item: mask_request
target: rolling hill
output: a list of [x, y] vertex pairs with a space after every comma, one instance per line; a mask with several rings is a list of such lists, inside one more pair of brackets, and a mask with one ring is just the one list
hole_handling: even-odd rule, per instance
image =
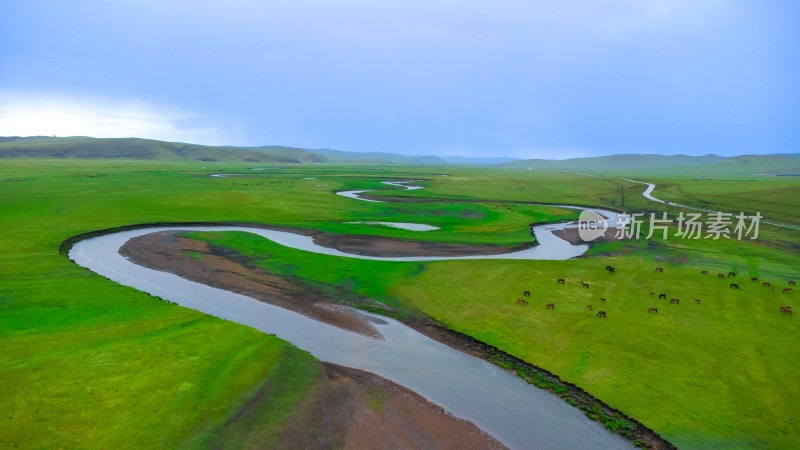
[[617, 154], [605, 156], [567, 159], [563, 160], [552, 160], [538, 159], [522, 160], [501, 164], [500, 167], [521, 169], [548, 170], [587, 170], [626, 169], [639, 169], [690, 166], [708, 164], [720, 162], [726, 160], [727, 158], [711, 154], [700, 156], [676, 155], [641, 154]]
[[134, 138], [110, 138], [70, 137], [63, 138], [43, 137], [20, 138], [16, 137], [2, 137], [0, 141], [0, 158], [67, 158], [102, 159], [174, 160], [219, 161], [225, 162], [236, 161], [285, 163], [324, 162], [324, 158], [306, 150], [287, 147], [217, 147]]
[[612, 172], [636, 170], [644, 173], [667, 170], [684, 172], [696, 176], [706, 176], [724, 173], [783, 176], [800, 174], [800, 159], [797, 154], [747, 155], [733, 157], [724, 157], [711, 154], [700, 156], [644, 154], [625, 154], [558, 160], [534, 159], [508, 161], [512, 158], [492, 157], [418, 156], [379, 152], [356, 152], [326, 149], [311, 150], [285, 146], [236, 147], [232, 146], [209, 146], [135, 138], [49, 137], [13, 137], [0, 137], [0, 158], [66, 158], [89, 159], [121, 159], [181, 161], [276, 163], [335, 163], [445, 165], [451, 164], [496, 165], [501, 168], [524, 170]]
[[694, 167], [692, 169], [701, 169], [707, 171], [710, 176], [716, 173], [728, 173], [751, 174], [780, 176], [793, 175], [800, 175], [800, 158], [789, 156], [773, 154], [774, 155], [747, 155], [739, 156], [727, 159], [718, 163]]
[[368, 163], [414, 164], [447, 164], [447, 162], [438, 156], [413, 156], [389, 153], [377, 152], [355, 152], [327, 149], [314, 149], [313, 152], [324, 157], [331, 162]]
[[496, 165], [516, 161], [519, 159], [506, 157], [473, 157], [451, 156], [442, 157], [447, 163], [463, 165]]

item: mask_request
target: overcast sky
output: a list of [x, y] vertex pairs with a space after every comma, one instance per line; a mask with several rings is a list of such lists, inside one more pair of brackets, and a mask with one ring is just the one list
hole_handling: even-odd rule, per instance
[[142, 137], [207, 144], [274, 145], [423, 154], [558, 158], [613, 153], [646, 152], [726, 155], [800, 151], [800, 1], [752, 0], [522, 0], [518, 1], [352, 0], [221, 1], [159, 0], [1, 0], [0, 5], [0, 135], [87, 135], [99, 137]]

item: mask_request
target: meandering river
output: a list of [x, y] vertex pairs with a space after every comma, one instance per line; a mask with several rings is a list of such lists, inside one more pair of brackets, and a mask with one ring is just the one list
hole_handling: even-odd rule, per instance
[[[243, 227], [155, 227], [115, 233], [80, 241], [73, 246], [69, 255], [74, 262], [114, 281], [196, 310], [273, 334], [311, 353], [321, 360], [368, 371], [413, 390], [456, 416], [469, 420], [511, 448], [574, 449], [631, 448], [630, 442], [605, 430], [601, 423], [588, 420], [583, 413], [550, 393], [530, 386], [518, 377], [482, 360], [462, 353], [433, 340], [392, 319], [360, 312], [384, 336], [382, 340], [360, 335], [254, 299], [137, 265], [120, 255], [119, 248], [130, 239], [154, 232], [173, 230], [216, 231], [243, 231], [257, 234], [283, 245], [302, 250], [339, 256], [375, 260], [401, 260], [410, 261], [456, 259], [565, 259], [583, 254], [587, 246], [574, 246], [550, 233], [553, 229], [575, 226], [566, 224], [537, 225], [533, 230], [539, 243], [537, 247], [503, 255], [385, 258], [350, 254], [315, 244], [311, 237], [280, 231]], [[596, 210], [614, 221], [617, 214], [608, 211]]]
[[[646, 185], [647, 187], [641, 195], [647, 199], [654, 202], [668, 205], [673, 207], [710, 213], [719, 213], [720, 211], [685, 205], [655, 198], [652, 194], [656, 186], [655, 184], [626, 178], [620, 178], [630, 182]], [[784, 228], [800, 230], [798, 226], [781, 223], [768, 220], [760, 219], [758, 222]], [[572, 172], [578, 175], [593, 177], [604, 177], [606, 176], [601, 176], [577, 172]]]

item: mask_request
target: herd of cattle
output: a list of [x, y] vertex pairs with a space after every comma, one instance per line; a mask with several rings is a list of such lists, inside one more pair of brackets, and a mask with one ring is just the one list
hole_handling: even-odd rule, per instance
[[[723, 273], [717, 273], [717, 278], [735, 278], [737, 273], [730, 271], [727, 276]], [[792, 315], [792, 310], [791, 306], [780, 306], [780, 312], [784, 314]], [[517, 298], [517, 304], [525, 306], [529, 305], [528, 301], [522, 298]], [[610, 275], [615, 273], [615, 267], [608, 265], [605, 269]], [[771, 286], [770, 282], [763, 282], [761, 286], [769, 288], [774, 294], [774, 290]], [[658, 308], [656, 307], [649, 307], [648, 313], [658, 314]], [[679, 298], [670, 298], [670, 304], [680, 304]], [[606, 318], [606, 312], [601, 310], [597, 312], [596, 316]], [[545, 309], [555, 309], [555, 303], [547, 303]], [[738, 283], [730, 283], [730, 289], [739, 289]], [[566, 280], [563, 278], [557, 278], [557, 284], [565, 284]], [[582, 288], [589, 289], [589, 284], [585, 282], [580, 281]], [[788, 287], [783, 289], [782, 293], [787, 293], [792, 291], [792, 287]], [[523, 292], [523, 297], [530, 297], [531, 293], [527, 290]], [[787, 283], [791, 286], [796, 286], [796, 282], [790, 279]], [[657, 299], [666, 299], [666, 294], [660, 293]], [[663, 273], [663, 267], [656, 267], [654, 271]], [[760, 280], [756, 277], [751, 277], [750, 282], [759, 282]], [[702, 270], [700, 275], [707, 275], [710, 273], [706, 270]], [[593, 310], [593, 305], [586, 305], [587, 310]], [[694, 300], [696, 304], [700, 304], [702, 300], [695, 298]], [[603, 303], [607, 302], [605, 298], [599, 298]], [[655, 292], [650, 292], [650, 296], [655, 296]]]

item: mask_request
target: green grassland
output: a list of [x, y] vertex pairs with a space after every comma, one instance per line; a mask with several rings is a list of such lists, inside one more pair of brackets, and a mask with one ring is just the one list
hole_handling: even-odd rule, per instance
[[[231, 191], [216, 201], [194, 196], [198, 180], [184, 186], [174, 171], [178, 166], [154, 166], [145, 163], [45, 162], [9, 161], [0, 166], [3, 180], [0, 184], [0, 219], [2, 223], [0, 274], [0, 408], [4, 413], [0, 436], [0, 445], [41, 448], [74, 447], [140, 448], [173, 447], [210, 438], [230, 415], [285, 366], [293, 369], [279, 378], [303, 392], [311, 386], [308, 378], [298, 375], [319, 370], [315, 358], [274, 337], [154, 299], [131, 288], [119, 286], [70, 263], [58, 253], [59, 240], [82, 230], [177, 217], [192, 218], [207, 206], [217, 210], [216, 219], [225, 219], [224, 207], [241, 194]], [[296, 395], [288, 388], [285, 398], [263, 408], [267, 416], [279, 419]], [[170, 190], [178, 194], [175, 202], [170, 201]], [[255, 427], [262, 431], [267, 421]]]
[[[247, 166], [236, 163], [8, 159], [0, 164], [0, 251], [0, 408], [4, 413], [0, 444], [30, 447], [213, 446], [215, 431], [264, 383], [289, 377], [298, 381], [264, 411], [285, 411], [313, 381], [316, 360], [272, 336], [163, 302], [90, 273], [57, 254], [61, 241], [79, 233], [137, 223], [205, 221], [245, 221], [453, 243], [489, 243], [511, 247], [530, 242], [528, 223], [575, 218], [575, 211], [504, 203], [518, 201], [604, 206], [621, 209], [640, 199], [643, 186], [619, 180], [560, 173], [533, 173], [471, 168], [395, 166], [272, 165], [248, 178], [209, 178], [210, 172], [250, 173]], [[791, 447], [800, 435], [795, 412], [799, 375], [796, 319], [777, 313], [781, 304], [797, 305], [797, 293], [772, 293], [745, 280], [754, 275], [782, 287], [786, 277], [798, 278], [797, 232], [764, 227], [768, 242], [709, 241], [613, 242], [596, 245], [590, 253], [598, 257], [558, 262], [518, 261], [375, 262], [325, 256], [285, 248], [249, 235], [193, 235], [252, 255], [271, 255], [260, 263], [268, 270], [326, 289], [335, 285], [406, 311], [419, 310], [457, 329], [562, 376], [645, 423], [681, 447]], [[369, 203], [334, 195], [336, 190], [383, 188], [382, 195], [488, 201], [484, 203]], [[377, 226], [341, 224], [353, 220], [416, 222], [443, 227], [440, 231], [419, 233]], [[426, 179], [423, 190], [405, 191], [378, 183], [391, 178]], [[699, 276], [699, 270], [738, 272], [739, 291], [728, 289], [726, 280]], [[252, 424], [279, 430], [281, 415], [267, 413]], [[681, 298], [681, 305], [670, 305], [649, 296], [650, 290]], [[534, 291], [530, 307], [520, 307], [513, 302], [526, 288]], [[608, 319], [598, 319], [584, 307], [589, 303], [608, 311]], [[613, 276], [601, 269], [610, 263], [618, 268]], [[646, 314], [649, 306], [659, 306], [659, 315]], [[579, 289], [579, 280], [591, 282], [591, 289]], [[545, 311], [543, 303], [556, 303], [556, 311]], [[554, 284], [557, 277], [568, 278], [565, 287]], [[659, 210], [648, 201], [641, 210]], [[657, 264], [666, 268], [663, 274], [652, 271]]]
[[[285, 248], [257, 236], [244, 233], [190, 233], [190, 237], [235, 250], [258, 266], [288, 279], [302, 280], [318, 292], [333, 291], [333, 286], [345, 286], [355, 295], [376, 299], [396, 308], [403, 315], [416, 308], [453, 328], [545, 368], [599, 396], [603, 400], [637, 418], [680, 446], [690, 448], [783, 447], [795, 441], [800, 430], [793, 422], [797, 397], [791, 386], [800, 380], [799, 350], [794, 343], [800, 327], [794, 318], [777, 313], [780, 305], [797, 304], [796, 294], [782, 294], [748, 281], [753, 275], [783, 288], [787, 275], [796, 277], [796, 257], [748, 243], [697, 243], [653, 246], [636, 243], [623, 245], [641, 248], [620, 256], [561, 261], [454, 261], [419, 263], [385, 262], [332, 257]], [[517, 306], [515, 301], [525, 289], [533, 291], [529, 307]], [[596, 246], [595, 252], [615, 250], [623, 244], [615, 242]], [[718, 279], [716, 273], [737, 271], [736, 279]], [[608, 313], [608, 320], [598, 319], [594, 313], [600, 308]], [[608, 263], [618, 268], [613, 276], [603, 269]], [[554, 311], [544, 310], [547, 302], [557, 305]], [[742, 287], [738, 290], [728, 288], [733, 280]], [[556, 278], [566, 278], [566, 285], [557, 285]], [[581, 288], [580, 281], [590, 282], [590, 289]], [[680, 305], [669, 304], [671, 298], [680, 298]], [[658, 314], [647, 313], [651, 306], [659, 308]], [[667, 300], [658, 300], [659, 293], [667, 293]], [[711, 276], [700, 275], [701, 270], [710, 270]], [[653, 271], [657, 267], [665, 268], [663, 273]], [[327, 270], [335, 263], [338, 271]]]
[[[385, 186], [370, 178], [355, 179], [346, 168], [322, 167], [304, 170], [276, 168], [281, 173], [256, 180], [209, 178], [211, 172], [247, 170], [247, 166], [204, 163], [71, 160], [11, 160], [0, 164], [0, 221], [3, 225], [0, 266], [0, 408], [5, 413], [0, 444], [33, 447], [87, 446], [92, 447], [171, 447], [209, 434], [270, 377], [286, 358], [285, 343], [255, 331], [156, 300], [147, 295], [96, 276], [58, 254], [58, 247], [65, 238], [89, 231], [131, 224], [164, 221], [245, 221], [346, 230], [337, 223], [348, 220], [385, 219], [392, 214], [407, 219], [407, 212], [393, 210], [394, 205], [360, 202], [332, 194], [335, 189]], [[511, 247], [531, 240], [526, 223], [553, 218], [543, 211], [518, 213], [485, 205], [460, 205], [444, 214], [431, 207], [426, 221], [442, 226], [442, 241], [493, 241], [482, 232], [460, 237], [458, 219], [467, 213], [473, 222], [490, 226]], [[359, 232], [401, 237], [409, 232], [383, 227], [358, 226]], [[363, 169], [366, 175], [409, 176], [409, 168], [383, 170]], [[326, 176], [326, 180], [301, 180], [312, 175]], [[553, 210], [556, 217], [566, 212]]]
[[699, 173], [706, 177], [711, 175], [778, 174], [800, 173], [800, 161], [797, 154], [744, 155], [733, 157], [723, 157], [711, 154], [700, 156], [644, 154], [616, 154], [616, 155], [558, 160], [522, 160], [501, 164], [500, 167], [519, 170], [570, 171], [610, 174], [621, 174], [629, 176], [635, 173], [671, 171], [678, 173]]
[[[794, 260], [772, 263], [766, 271], [751, 258], [726, 253], [710, 260], [706, 253], [666, 248], [621, 256], [552, 263], [517, 262], [492, 265], [487, 262], [434, 264], [419, 277], [393, 287], [391, 292], [402, 301], [423, 310], [453, 327], [528, 361], [533, 361], [586, 389], [653, 428], [682, 448], [787, 447], [798, 437], [794, 394], [789, 386], [800, 380], [800, 370], [795, 363], [800, 355], [795, 343], [798, 330], [797, 321], [777, 313], [780, 305], [797, 303], [795, 294], [790, 298], [745, 280], [751, 273], [782, 287], [787, 284], [779, 275], [796, 274]], [[730, 290], [728, 280], [700, 276], [701, 269], [727, 273], [729, 268], [738, 271], [740, 290]], [[532, 290], [530, 307], [519, 307], [512, 301], [524, 290]], [[678, 306], [656, 298], [660, 292], [681, 300]], [[617, 272], [610, 276], [603, 269], [607, 263], [616, 266]], [[598, 308], [607, 312], [608, 320], [598, 319], [594, 313]], [[555, 303], [556, 311], [545, 311], [545, 303]], [[563, 287], [554, 281], [561, 276], [568, 281]], [[582, 290], [579, 281], [589, 282], [591, 288]], [[648, 314], [649, 307], [658, 307], [658, 314]], [[655, 266], [664, 267], [665, 273], [654, 272]]]
[[648, 179], [658, 185], [653, 195], [660, 199], [668, 199], [673, 202], [701, 208], [735, 213], [744, 212], [750, 215], [760, 212], [768, 220], [789, 225], [800, 226], [800, 180], [784, 177], [765, 177], [761, 176], [707, 180], [659, 177]]
[[[800, 227], [800, 177], [776, 177], [753, 174], [729, 173], [718, 173], [713, 179], [697, 180], [705, 171], [692, 168], [676, 169], [640, 170], [626, 174], [589, 176], [568, 172], [546, 172], [521, 170], [469, 169], [450, 177], [443, 177], [424, 190], [398, 194], [386, 191], [376, 194], [387, 196], [397, 195], [429, 198], [456, 199], [476, 198], [520, 202], [537, 201], [547, 203], [601, 206], [619, 211], [636, 212], [667, 212], [672, 219], [676, 219], [681, 209], [653, 202], [643, 197], [644, 185], [623, 180], [627, 178], [657, 184], [653, 194], [656, 198], [690, 206], [736, 214], [743, 212], [750, 216], [759, 211], [765, 220]], [[797, 252], [800, 235], [796, 232], [762, 225], [760, 237], [772, 243]]]

